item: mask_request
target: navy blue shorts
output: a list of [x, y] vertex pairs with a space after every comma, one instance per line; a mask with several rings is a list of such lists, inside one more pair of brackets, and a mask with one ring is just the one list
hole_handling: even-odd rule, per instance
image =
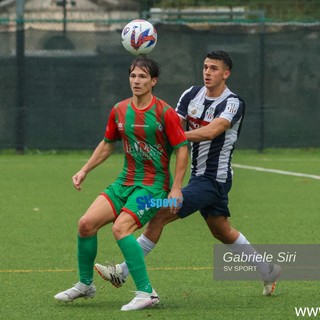
[[206, 219], [209, 215], [218, 216], [223, 216], [230, 217], [230, 212], [228, 208], [228, 193], [231, 189], [232, 181], [230, 181], [223, 183], [217, 181], [203, 176], [192, 176], [189, 181], [188, 185], [182, 189], [183, 199], [183, 203], [181, 208], [177, 213], [180, 218], [184, 218], [199, 210], [202, 216]]

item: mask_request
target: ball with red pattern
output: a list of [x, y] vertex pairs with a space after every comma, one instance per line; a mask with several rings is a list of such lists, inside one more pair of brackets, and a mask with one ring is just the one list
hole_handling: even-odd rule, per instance
[[151, 52], [154, 48], [157, 42], [157, 32], [154, 26], [149, 22], [145, 20], [137, 19], [128, 23], [123, 29], [121, 35], [123, 47], [129, 52], [134, 55], [147, 54]]

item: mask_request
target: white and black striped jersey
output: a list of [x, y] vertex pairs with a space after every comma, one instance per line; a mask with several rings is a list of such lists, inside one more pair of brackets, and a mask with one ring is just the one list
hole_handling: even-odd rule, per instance
[[213, 99], [206, 96], [206, 86], [192, 86], [181, 95], [176, 110], [179, 116], [185, 120], [187, 125], [187, 130], [193, 130], [209, 124], [213, 119], [221, 117], [226, 119], [231, 122], [231, 127], [226, 131], [214, 139], [209, 141], [195, 142], [191, 143], [191, 174], [196, 176], [205, 175], [214, 179], [220, 182], [225, 182], [231, 179], [233, 172], [231, 166], [231, 160], [235, 142], [236, 142], [240, 132], [245, 109], [245, 103], [239, 96], [233, 93], [227, 88], [223, 92], [218, 98]]

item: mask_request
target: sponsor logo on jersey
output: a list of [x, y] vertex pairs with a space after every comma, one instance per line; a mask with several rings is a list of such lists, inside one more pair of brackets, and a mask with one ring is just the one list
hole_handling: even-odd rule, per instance
[[211, 122], [213, 120], [214, 116], [215, 108], [211, 106], [206, 110], [206, 111], [204, 119], [204, 121]]
[[197, 123], [190, 119], [189, 118], [188, 125], [189, 123], [189, 127], [193, 128], [191, 129], [196, 129], [201, 127], [200, 124]]
[[202, 104], [200, 104], [195, 101], [191, 100], [188, 107], [188, 114], [191, 116], [198, 118], [200, 118], [202, 114], [204, 107], [204, 105]]
[[124, 144], [124, 151], [135, 157], [143, 159], [151, 159], [160, 158], [163, 152], [164, 152], [163, 147], [161, 144], [153, 145], [149, 144], [144, 141], [140, 141], [138, 140], [131, 144], [125, 141]]
[[157, 122], [156, 121], [157, 130], [161, 132], [163, 131], [163, 127], [161, 123]]

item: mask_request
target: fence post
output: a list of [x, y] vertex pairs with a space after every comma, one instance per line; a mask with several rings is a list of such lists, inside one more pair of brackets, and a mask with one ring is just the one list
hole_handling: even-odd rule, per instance
[[264, 11], [261, 11], [260, 14], [260, 36], [259, 34], [260, 40], [260, 142], [259, 151], [262, 153], [265, 147], [265, 128], [264, 130], [265, 124], [265, 99], [264, 95], [265, 79], [265, 25], [264, 27], [265, 18]]
[[16, 141], [16, 152], [20, 154], [24, 154], [25, 144], [25, 80], [25, 45], [24, 22], [24, 10], [25, 0], [17, 0], [16, 3], [16, 127], [15, 131]]

